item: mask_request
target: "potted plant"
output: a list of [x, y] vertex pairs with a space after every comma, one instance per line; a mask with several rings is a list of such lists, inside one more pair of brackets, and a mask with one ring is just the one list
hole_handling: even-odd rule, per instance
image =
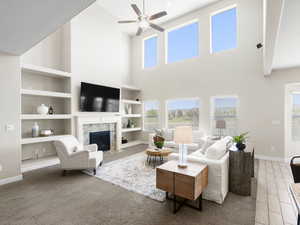
[[163, 136], [161, 131], [157, 130], [154, 132], [156, 132], [155, 136], [153, 138], [154, 145], [159, 149], [162, 149], [164, 145], [165, 139]]
[[243, 151], [246, 147], [245, 143], [248, 138], [247, 134], [250, 132], [245, 132], [247, 133], [243, 133], [237, 136], [234, 136], [233, 138], [233, 142], [236, 143], [236, 146], [238, 150]]

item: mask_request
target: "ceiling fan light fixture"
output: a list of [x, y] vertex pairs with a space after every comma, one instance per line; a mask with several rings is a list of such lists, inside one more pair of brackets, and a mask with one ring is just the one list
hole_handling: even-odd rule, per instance
[[139, 26], [144, 29], [149, 27], [150, 26], [149, 22], [145, 19], [143, 19], [139, 21]]

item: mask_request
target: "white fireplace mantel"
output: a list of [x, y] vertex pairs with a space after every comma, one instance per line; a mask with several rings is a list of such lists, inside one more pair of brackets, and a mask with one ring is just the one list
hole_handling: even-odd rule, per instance
[[108, 124], [115, 123], [116, 125], [116, 150], [119, 151], [121, 150], [121, 118], [119, 115], [103, 114], [93, 114], [89, 115], [86, 114], [82, 115], [78, 115], [76, 116], [77, 120], [77, 127], [76, 125], [77, 133], [77, 137], [80, 143], [84, 144], [84, 133], [83, 126], [87, 124]]

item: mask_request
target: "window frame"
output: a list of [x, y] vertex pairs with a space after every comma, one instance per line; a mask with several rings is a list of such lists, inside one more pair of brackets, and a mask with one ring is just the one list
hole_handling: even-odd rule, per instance
[[198, 118], [199, 116], [198, 121], [198, 126], [197, 130], [201, 129], [200, 128], [200, 124], [201, 112], [200, 110], [201, 106], [202, 103], [201, 98], [197, 97], [191, 97], [189, 98], [174, 98], [165, 100], [165, 124], [164, 124], [166, 129], [173, 129], [168, 127], [168, 102], [176, 100], [198, 100], [199, 102], [199, 107], [198, 111], [199, 109]]
[[152, 132], [151, 130], [145, 129], [145, 102], [157, 102], [158, 104], [158, 127], [159, 125], [158, 129], [161, 128], [161, 102], [157, 99], [150, 99], [148, 100], [144, 100], [142, 106], [142, 130], [146, 132]]
[[[228, 6], [220, 9], [211, 13], [210, 14], [210, 49], [210, 54], [212, 55], [217, 54], [221, 54], [227, 52], [233, 51], [237, 49], [239, 46], [239, 30], [238, 21], [239, 15], [238, 6], [237, 4], [233, 4], [233, 5]], [[213, 16], [214, 16], [218, 14], [229, 10], [233, 9], [236, 8], [236, 31], [237, 31], [236, 35], [236, 39], [237, 43], [236, 44], [236, 48], [233, 48], [220, 51], [216, 52], [213, 52], [213, 43], [212, 39], [213, 35], [212, 28], [212, 20]]]
[[218, 95], [214, 96], [211, 96], [210, 99], [210, 134], [213, 135], [214, 123], [215, 105], [215, 99], [234, 98], [238, 99], [237, 100], [236, 110], [237, 128], [237, 133], [239, 132], [239, 128], [240, 112], [240, 100], [238, 96], [239, 95]]
[[[180, 24], [175, 26], [173, 26], [165, 30], [164, 38], [164, 42], [165, 48], [164, 47], [165, 55], [165, 60], [164, 60], [166, 65], [169, 64], [174, 64], [197, 58], [199, 58], [201, 54], [200, 53], [201, 48], [200, 45], [201, 44], [200, 39], [200, 23], [199, 18], [196, 18]], [[168, 62], [168, 44], [169, 44], [168, 40], [168, 36], [169, 32], [170, 32], [177, 29], [193, 24], [193, 23], [197, 23], [198, 25], [198, 55], [194, 57], [178, 61], [174, 62]]]
[[[158, 67], [159, 61], [159, 38], [158, 34], [154, 34], [143, 38], [142, 41], [142, 69], [145, 70], [150, 70]], [[150, 39], [156, 37], [157, 39], [156, 53], [156, 57], [157, 61], [155, 66], [151, 67], [145, 67], [145, 41]]]
[[291, 133], [290, 138], [291, 136], [291, 141], [295, 143], [296, 142], [300, 142], [300, 140], [296, 139], [294, 139], [293, 130], [293, 114], [294, 116], [293, 111], [294, 107], [293, 100], [293, 95], [300, 95], [300, 91], [291, 91], [290, 94], [290, 99], [291, 97], [290, 102], [291, 102], [290, 107], [290, 119], [291, 123], [290, 132]]

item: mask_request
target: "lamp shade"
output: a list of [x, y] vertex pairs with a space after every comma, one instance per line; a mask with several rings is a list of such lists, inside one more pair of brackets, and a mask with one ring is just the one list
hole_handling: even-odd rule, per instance
[[174, 136], [174, 140], [176, 144], [191, 144], [192, 142], [192, 127], [188, 126], [180, 126], [175, 128]]
[[216, 128], [219, 129], [226, 129], [226, 121], [224, 120], [217, 120], [216, 123]]

